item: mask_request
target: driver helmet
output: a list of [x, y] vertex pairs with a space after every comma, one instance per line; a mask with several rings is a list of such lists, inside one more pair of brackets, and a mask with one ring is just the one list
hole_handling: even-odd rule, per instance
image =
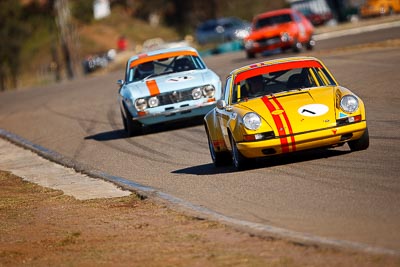
[[149, 61], [151, 62], [147, 62], [140, 64], [137, 69], [137, 70], [140, 76], [141, 77], [143, 78], [148, 76], [154, 73], [154, 66], [153, 62]]

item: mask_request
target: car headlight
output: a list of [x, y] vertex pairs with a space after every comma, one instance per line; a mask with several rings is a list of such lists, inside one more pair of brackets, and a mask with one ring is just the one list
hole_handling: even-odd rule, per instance
[[202, 92], [201, 88], [196, 88], [192, 90], [192, 96], [194, 100], [200, 99], [201, 98], [203, 93]]
[[358, 109], [359, 105], [358, 100], [355, 96], [351, 95], [345, 95], [341, 100], [340, 102], [340, 106], [342, 110], [348, 113], [352, 113], [356, 111]]
[[249, 112], [243, 117], [243, 121], [244, 125], [247, 129], [254, 130], [256, 130], [260, 128], [261, 124], [261, 120], [260, 116], [253, 112]]
[[247, 40], [246, 42], [245, 40], [245, 45], [244, 43], [245, 49], [249, 49], [253, 48], [254, 44], [255, 43], [251, 40]]
[[214, 86], [210, 85], [207, 85], [203, 87], [203, 92], [204, 96], [209, 97], [213, 97], [215, 92], [215, 90]]
[[289, 39], [291, 39], [289, 34], [285, 32], [281, 34], [281, 41], [283, 42], [287, 42], [291, 40]]
[[148, 100], [148, 103], [149, 107], [155, 107], [159, 105], [159, 100], [155, 95], [154, 97], [150, 97]]
[[237, 29], [234, 34], [236, 38], [240, 39], [244, 39], [245, 38], [249, 35], [249, 31], [244, 29]]
[[147, 107], [147, 103], [145, 99], [141, 98], [137, 99], [136, 98], [135, 105], [136, 110], [140, 111], [144, 111]]

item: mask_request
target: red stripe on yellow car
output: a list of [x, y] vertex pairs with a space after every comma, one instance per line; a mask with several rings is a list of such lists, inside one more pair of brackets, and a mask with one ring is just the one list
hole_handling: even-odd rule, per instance
[[146, 84], [150, 93], [151, 96], [154, 96], [160, 94], [160, 92], [157, 84], [155, 80], [150, 80], [146, 81]]
[[[284, 126], [281, 117], [280, 117], [282, 113], [277, 111], [276, 107], [273, 104], [269, 99], [268, 97], [263, 97], [261, 98], [271, 114], [278, 131], [279, 136], [286, 136], [286, 134]], [[281, 144], [282, 152], [285, 153], [289, 152], [288, 142], [286, 137], [281, 137], [280, 140]]]
[[291, 140], [292, 150], [292, 151], [296, 151], [295, 139], [293, 135], [293, 131], [288, 117], [283, 107], [275, 96], [272, 97], [273, 100], [279, 108], [279, 110], [281, 110], [283, 111], [282, 114], [286, 122], [289, 132]]

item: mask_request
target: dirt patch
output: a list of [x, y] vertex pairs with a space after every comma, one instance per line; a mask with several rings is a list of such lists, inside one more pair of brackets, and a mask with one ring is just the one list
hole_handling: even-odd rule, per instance
[[96, 266], [100, 265], [137, 266], [400, 266], [400, 258], [312, 246], [302, 246], [283, 240], [257, 237], [218, 223], [184, 215], [150, 200], [142, 200], [134, 195], [121, 198], [79, 201], [65, 195], [60, 191], [48, 189], [25, 181], [9, 173], [0, 171], [0, 266]]

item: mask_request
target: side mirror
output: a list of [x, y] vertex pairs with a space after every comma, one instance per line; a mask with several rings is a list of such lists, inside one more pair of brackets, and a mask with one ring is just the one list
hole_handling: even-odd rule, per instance
[[216, 104], [216, 107], [219, 109], [224, 109], [226, 108], [226, 104], [225, 100], [218, 100]]
[[124, 85], [125, 81], [124, 83], [124, 80], [120, 79], [118, 81], [117, 79], [117, 84], [120, 86]]

